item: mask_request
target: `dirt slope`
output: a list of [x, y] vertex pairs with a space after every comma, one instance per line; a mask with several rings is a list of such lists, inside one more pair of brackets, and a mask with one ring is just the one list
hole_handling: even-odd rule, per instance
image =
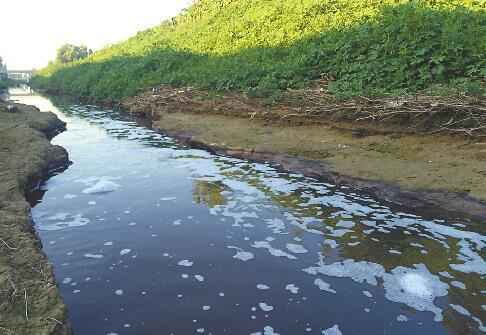
[[41, 249], [41, 243], [36, 233], [29, 213], [30, 207], [24, 196], [26, 191], [37, 186], [41, 180], [49, 176], [51, 170], [65, 166], [69, 163], [67, 153], [63, 148], [51, 144], [48, 138], [65, 129], [65, 124], [52, 113], [42, 113], [33, 106], [17, 105], [17, 111], [11, 112], [6, 110], [6, 104], [0, 100], [0, 257], [0, 334], [71, 334], [67, 316], [67, 310], [60, 297], [53, 273], [52, 265], [48, 263]]
[[268, 161], [290, 170], [352, 186], [368, 191], [383, 199], [415, 207], [425, 207], [450, 210], [486, 218], [486, 144], [484, 137], [485, 128], [476, 125], [485, 124], [486, 112], [484, 100], [478, 98], [448, 99], [441, 97], [415, 97], [405, 101], [399, 98], [381, 101], [335, 102], [323, 92], [298, 92], [280, 102], [263, 106], [265, 101], [249, 98], [239, 94], [220, 95], [195, 89], [159, 87], [145, 92], [125, 103], [123, 108], [132, 113], [147, 115], [153, 119], [153, 127], [169, 133], [194, 145], [255, 161]]

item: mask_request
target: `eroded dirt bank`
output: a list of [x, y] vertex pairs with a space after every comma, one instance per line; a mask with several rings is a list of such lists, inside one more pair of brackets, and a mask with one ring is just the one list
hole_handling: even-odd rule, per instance
[[41, 243], [35, 231], [34, 224], [29, 214], [30, 206], [24, 197], [27, 191], [38, 186], [41, 180], [48, 177], [53, 170], [67, 166], [69, 162], [67, 153], [63, 148], [51, 144], [48, 138], [65, 129], [65, 124], [52, 113], [40, 113], [37, 107], [17, 104], [17, 111], [7, 111], [5, 102], [0, 100], [0, 247], [0, 334], [71, 334], [67, 316], [67, 310], [60, 297], [55, 280], [52, 266], [44, 256]]
[[249, 99], [243, 96], [214, 96], [207, 92], [194, 89], [161, 87], [145, 92], [124, 104], [124, 109], [131, 113], [149, 116], [154, 120], [152, 126], [190, 144], [220, 153], [251, 160], [271, 162], [287, 170], [341, 183], [370, 192], [383, 199], [414, 207], [424, 207], [463, 213], [477, 217], [486, 217], [486, 145], [480, 125], [485, 113], [484, 100], [467, 98], [462, 101], [444, 101], [428, 97], [407, 101], [398, 100], [360, 104], [354, 103], [333, 104], [323, 96], [319, 100], [315, 94], [308, 98], [297, 95], [282, 102], [263, 107], [261, 101]]

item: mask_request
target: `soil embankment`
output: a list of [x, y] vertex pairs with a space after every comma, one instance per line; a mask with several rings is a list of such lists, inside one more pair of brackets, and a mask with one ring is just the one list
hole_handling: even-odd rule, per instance
[[37, 107], [17, 104], [14, 110], [8, 111], [4, 102], [0, 100], [0, 256], [0, 334], [71, 334], [67, 314], [67, 310], [60, 297], [53, 273], [53, 269], [42, 251], [42, 245], [35, 231], [34, 224], [29, 214], [30, 206], [25, 197], [26, 192], [34, 188], [54, 170], [67, 166], [69, 162], [67, 153], [63, 148], [51, 144], [49, 139], [59, 132], [65, 129], [65, 123], [61, 121], [52, 113], [40, 113]]
[[192, 145], [222, 153], [255, 161], [267, 161], [293, 172], [297, 172], [351, 186], [374, 194], [382, 199], [414, 207], [424, 207], [463, 213], [477, 217], [486, 217], [486, 145], [482, 123], [486, 114], [484, 100], [466, 97], [461, 101], [430, 97], [417, 97], [409, 101], [400, 100], [336, 103], [320, 92], [299, 92], [279, 103], [271, 103], [263, 108], [264, 101], [248, 98], [242, 95], [216, 95], [196, 89], [159, 87], [143, 93], [125, 103], [124, 108], [131, 113], [147, 115], [154, 119], [153, 126]]

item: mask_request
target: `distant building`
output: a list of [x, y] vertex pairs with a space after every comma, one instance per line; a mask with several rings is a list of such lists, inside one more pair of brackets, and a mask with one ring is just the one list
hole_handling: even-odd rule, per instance
[[1, 65], [0, 63], [0, 79], [8, 78], [7, 77], [7, 70], [6, 65]]

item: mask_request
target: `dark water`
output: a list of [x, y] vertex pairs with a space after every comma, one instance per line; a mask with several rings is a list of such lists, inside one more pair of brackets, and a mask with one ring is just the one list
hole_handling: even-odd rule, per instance
[[68, 307], [75, 334], [338, 334], [346, 334], [478, 334], [485, 331], [485, 223], [458, 218], [432, 217], [380, 202], [356, 190], [321, 182], [295, 174], [282, 173], [265, 164], [254, 164], [181, 146], [170, 139], [138, 125], [119, 113], [92, 106], [58, 103], [54, 106], [48, 99], [38, 96], [19, 96], [20, 101], [54, 112], [68, 124], [67, 130], [52, 141], [66, 148], [73, 163], [66, 171], [51, 178], [43, 187], [45, 194], [32, 213], [49, 259], [53, 264], [62, 295]]

